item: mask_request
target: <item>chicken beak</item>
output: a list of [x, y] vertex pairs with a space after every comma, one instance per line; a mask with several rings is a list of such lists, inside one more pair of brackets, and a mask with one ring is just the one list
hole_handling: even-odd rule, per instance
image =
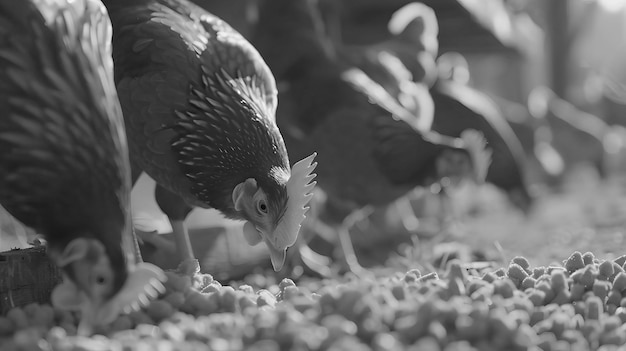
[[92, 306], [86, 306], [82, 309], [81, 318], [77, 330], [77, 335], [82, 336], [89, 336], [93, 334], [93, 330], [95, 325], [95, 314]]
[[273, 247], [274, 246], [269, 243], [267, 243], [268, 248], [270, 253], [270, 257], [274, 271], [278, 272], [279, 271], [281, 270], [284, 265], [286, 258], [286, 249], [284, 250], [277, 249]]
[[271, 236], [265, 231], [260, 228], [255, 226], [250, 222], [245, 222], [243, 229], [244, 238], [250, 246], [254, 246], [263, 241], [266, 245], [269, 251], [272, 264], [274, 270], [277, 271], [281, 270], [284, 265], [286, 258], [286, 248], [282, 249], [276, 247], [276, 245], [272, 243]]

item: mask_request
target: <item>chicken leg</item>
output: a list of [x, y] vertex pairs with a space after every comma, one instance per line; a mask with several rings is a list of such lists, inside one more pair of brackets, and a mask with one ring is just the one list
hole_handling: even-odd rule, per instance
[[437, 217], [437, 221], [440, 231], [445, 230], [447, 224], [448, 224], [455, 220], [455, 217], [452, 208], [452, 200], [449, 193], [448, 194], [448, 189], [443, 185], [436, 194], [438, 209], [436, 216]]
[[[131, 208], [129, 218], [130, 223], [129, 224], [131, 232], [132, 250], [133, 250], [135, 263], [139, 263], [144, 262], [142, 256], [138, 238], [135, 229], [133, 221], [132, 210]], [[141, 169], [137, 165], [133, 163], [133, 159], [131, 157], [130, 161], [131, 167], [131, 187], [135, 187], [134, 186], [137, 180], [138, 180], [142, 173]]]
[[324, 278], [330, 278], [333, 276], [332, 271], [330, 268], [331, 262], [330, 258], [320, 254], [311, 249], [307, 243], [303, 241], [298, 241], [297, 246], [297, 253], [296, 255], [299, 259], [302, 265], [302, 269], [308, 269], [309, 273], [312, 273], [317, 276]]
[[321, 222], [318, 218], [311, 218], [302, 229], [294, 248], [293, 254], [290, 259], [293, 267], [301, 266], [306, 273], [323, 278], [329, 278], [333, 277], [333, 273], [330, 267], [332, 262], [330, 258], [315, 251], [309, 246], [309, 242], [315, 237], [319, 238], [323, 238], [327, 237], [327, 232], [332, 231], [332, 236], [337, 237], [333, 229]]
[[[350, 230], [357, 223], [368, 216], [373, 212], [372, 208], [367, 207], [350, 213], [336, 226], [331, 227], [317, 218], [309, 226], [315, 233], [315, 238], [330, 242], [334, 245], [339, 244], [335, 252], [336, 258], [341, 261], [342, 267], [338, 271], [351, 272], [360, 277], [364, 277], [370, 275], [369, 271], [361, 266], [356, 255], [350, 235]], [[329, 278], [337, 274], [337, 270], [330, 268], [331, 261], [330, 257], [321, 254], [313, 250], [309, 245], [307, 238], [301, 237], [296, 244], [297, 250], [294, 259], [298, 259], [300, 264], [312, 274], [326, 278]]]
[[406, 232], [412, 234], [417, 233], [420, 228], [421, 223], [412, 206], [409, 198], [406, 196], [399, 199], [393, 204], [394, 208], [400, 215], [400, 220], [403, 227]]
[[194, 274], [198, 267], [198, 262], [194, 255], [186, 226], [184, 222], [187, 217], [193, 208], [186, 203], [182, 198], [157, 184], [155, 190], [155, 198], [157, 203], [160, 208], [167, 216], [171, 224], [174, 238], [176, 245], [178, 257], [180, 262], [179, 271], [185, 274]]
[[369, 276], [373, 273], [361, 266], [358, 260], [350, 235], [350, 230], [360, 221], [370, 216], [374, 209], [370, 205], [363, 208], [355, 210], [345, 217], [338, 229], [338, 233], [340, 248], [340, 253], [348, 271], [353, 273], [359, 277], [364, 278]]

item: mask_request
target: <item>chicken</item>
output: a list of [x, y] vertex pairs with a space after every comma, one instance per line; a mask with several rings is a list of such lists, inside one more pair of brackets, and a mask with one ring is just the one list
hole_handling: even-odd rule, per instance
[[[524, 169], [526, 156], [523, 146], [503, 114], [496, 102], [485, 94], [469, 86], [470, 76], [468, 64], [463, 56], [455, 52], [447, 52], [437, 59], [437, 80], [429, 90], [434, 104], [434, 116], [430, 128], [442, 134], [457, 137], [466, 129], [474, 129], [483, 132], [488, 144], [493, 148], [492, 162], [485, 180], [495, 185], [506, 192], [512, 202], [518, 207], [527, 212], [533, 200], [529, 192]], [[443, 205], [447, 202], [444, 191]]]
[[[479, 102], [471, 103], [471, 98], [466, 97], [470, 88], [461, 91], [457, 89], [469, 81], [469, 69], [464, 57], [457, 53], [445, 53], [438, 58], [436, 66], [434, 61], [438, 47], [436, 39], [438, 25], [434, 12], [428, 7], [420, 3], [411, 3], [394, 12], [389, 22], [388, 29], [393, 36], [388, 40], [371, 45], [342, 45], [339, 54], [342, 58], [366, 72], [375, 81], [380, 84], [398, 100], [402, 106], [419, 117], [420, 129], [433, 129], [443, 134], [458, 137], [463, 130], [470, 128], [481, 130], [494, 150], [493, 161], [486, 179], [495, 183], [506, 191], [515, 204], [526, 211], [532, 201], [524, 176], [524, 152], [507, 122], [503, 118], [495, 104], [478, 92], [473, 92], [473, 96], [478, 96]], [[439, 222], [441, 227], [449, 223], [452, 208], [446, 188], [436, 189], [440, 195]], [[409, 223], [417, 223], [414, 217], [410, 216], [406, 201], [397, 201], [396, 210], [402, 210], [406, 229], [412, 231], [415, 226]], [[440, 84], [429, 93], [428, 87], [433, 85], [439, 75], [439, 82], [444, 77], [457, 82], [443, 94], [439, 90], [450, 84]], [[453, 100], [462, 99], [461, 103]], [[432, 95], [436, 96], [434, 101]]]
[[[430, 86], [437, 79], [435, 59], [438, 53], [438, 24], [434, 11], [429, 7], [421, 3], [415, 2], [403, 6], [392, 14], [388, 24], [388, 30], [391, 35], [390, 39], [371, 45], [345, 45], [341, 43], [335, 43], [342, 47], [343, 57], [367, 72], [368, 60], [370, 68], [372, 58], [377, 56], [381, 53], [386, 53], [396, 57], [409, 72], [413, 81], [423, 83]], [[379, 64], [374, 60], [373, 65], [377, 66]], [[373, 80], [378, 81], [374, 75]]]
[[338, 60], [362, 71], [373, 81], [380, 86], [405, 109], [415, 116], [415, 127], [421, 130], [429, 130], [432, 125], [434, 114], [434, 103], [429, 91], [429, 86], [421, 81], [415, 81], [413, 75], [399, 58], [391, 52], [374, 47], [342, 47], [337, 50]]
[[431, 89], [431, 93], [435, 106], [435, 114], [432, 129], [440, 133], [451, 136], [459, 136], [466, 129], [475, 129], [482, 132], [493, 151], [491, 165], [484, 180], [503, 190], [514, 205], [527, 213], [534, 200], [529, 191], [525, 176], [524, 162], [526, 157], [521, 143], [495, 103], [489, 97], [475, 89], [464, 84], [450, 80], [439, 80]]
[[89, 333], [94, 325], [109, 323], [121, 312], [136, 308], [163, 289], [164, 273], [149, 263], [136, 263], [129, 212], [130, 172], [122, 115], [113, 82], [113, 64], [111, 54], [111, 26], [105, 10], [98, 0], [41, 0], [19, 1], [1, 0], [0, 7], [0, 109], [0, 203], [13, 216], [45, 237], [50, 258], [63, 271], [64, 281], [52, 292], [52, 302], [59, 308], [81, 311], [80, 333]]
[[493, 94], [488, 95], [497, 105], [519, 140], [524, 150], [526, 157], [525, 167], [528, 181], [534, 185], [549, 184], [561, 177], [563, 173], [565, 164], [560, 152], [555, 149], [551, 143], [552, 134], [548, 126], [544, 126], [544, 121], [537, 119], [531, 115], [528, 107], [524, 104], [512, 101]]
[[[279, 67], [280, 102], [277, 113], [278, 124], [285, 133], [286, 144], [292, 154], [305, 155], [315, 151], [318, 155], [317, 182], [328, 197], [326, 208], [320, 215], [327, 223], [338, 225], [340, 242], [344, 252], [351, 272], [363, 272], [350, 246], [348, 230], [363, 208], [388, 204], [417, 186], [426, 186], [443, 178], [456, 182], [469, 177], [482, 179], [489, 162], [489, 154], [480, 135], [469, 131], [460, 139], [446, 137], [417, 127], [418, 117], [403, 109], [391, 95], [362, 71], [339, 60], [325, 38], [320, 37], [319, 15], [313, 1], [301, 0], [268, 0], [260, 3], [259, 22], [251, 40], [265, 58], [272, 69]], [[297, 47], [292, 57], [286, 47]]]
[[[417, 116], [416, 127], [421, 130], [431, 129], [434, 116], [434, 102], [430, 94], [429, 89], [437, 78], [437, 67], [435, 61], [438, 50], [438, 43], [437, 39], [438, 25], [434, 11], [421, 3], [410, 3], [400, 8], [391, 15], [387, 28], [390, 35], [390, 39], [367, 45], [349, 45], [336, 40], [337, 54], [341, 60], [363, 71], [373, 80], [380, 85], [409, 112]], [[436, 187], [429, 189], [438, 195], [439, 208], [437, 209], [438, 227], [437, 231], [445, 231], [454, 225], [451, 202], [448, 193], [448, 187]], [[394, 202], [391, 207], [392, 211], [396, 211], [408, 233], [424, 229], [424, 221], [419, 220], [411, 207], [409, 196]], [[420, 188], [413, 193], [425, 201], [433, 201], [425, 198], [429, 192], [424, 192]], [[327, 24], [326, 28], [335, 28], [340, 27]], [[336, 38], [341, 36], [336, 34]]]
[[611, 130], [610, 126], [599, 117], [582, 111], [570, 103], [558, 97], [553, 91], [546, 87], [537, 87], [528, 96], [528, 107], [532, 115], [536, 118], [544, 136], [562, 156], [565, 170], [570, 170], [574, 165], [585, 163], [593, 166], [600, 176], [604, 176], [605, 138]]
[[225, 22], [187, 0], [104, 0], [113, 24], [113, 54], [115, 65], [115, 80], [124, 114], [135, 180], [143, 170], [158, 182], [155, 196], [159, 206], [170, 219], [176, 239], [180, 261], [187, 262], [194, 260], [184, 220], [192, 207], [215, 208], [228, 218], [245, 221], [243, 229], [248, 244], [257, 244], [262, 241], [267, 245], [274, 270], [280, 270], [284, 262], [287, 248], [294, 244], [314, 185], [312, 172], [316, 165], [313, 153], [291, 167], [283, 139], [275, 121], [277, 91], [272, 73], [254, 47]]

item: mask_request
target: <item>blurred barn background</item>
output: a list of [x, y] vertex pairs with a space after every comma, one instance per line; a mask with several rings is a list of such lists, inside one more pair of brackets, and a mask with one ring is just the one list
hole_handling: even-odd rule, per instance
[[[508, 175], [478, 189], [464, 189], [453, 197], [453, 206], [460, 222], [456, 232], [448, 231], [457, 241], [469, 243], [471, 247], [490, 247], [502, 255], [525, 254], [531, 257], [567, 257], [553, 250], [562, 247], [567, 254], [574, 249], [586, 251], [597, 245], [614, 248], [623, 242], [623, 227], [626, 223], [625, 184], [621, 181], [626, 173], [626, 39], [626, 2], [618, 0], [427, 0], [423, 4], [433, 8], [438, 22], [438, 58], [436, 66], [428, 67], [425, 76], [444, 77], [487, 96], [497, 108], [497, 117], [506, 121], [520, 142], [523, 153], [521, 175], [529, 198], [535, 199], [533, 206], [520, 205], [519, 193], [507, 185]], [[213, 211], [196, 209], [188, 219], [196, 254], [208, 272], [223, 271], [226, 277], [234, 275], [237, 267], [249, 267], [260, 261], [269, 264], [264, 248], [232, 245], [241, 239], [241, 224], [227, 221]], [[372, 45], [391, 38], [387, 27], [392, 14], [411, 1], [401, 0], [322, 0], [320, 4], [328, 32], [333, 39], [348, 45]], [[411, 194], [409, 199], [420, 218], [419, 223], [403, 224], [395, 206], [377, 209], [367, 224], [355, 227], [354, 241], [361, 254], [376, 256], [371, 248], [386, 242], [394, 252], [399, 244], [404, 243], [404, 255], [414, 233], [420, 240], [441, 234], [438, 199], [432, 196]], [[144, 174], [133, 190], [132, 205], [136, 226], [151, 245], [144, 253], [149, 260], [165, 260], [172, 242], [162, 241], [149, 232], [169, 233], [171, 229], [166, 217], [158, 210], [153, 197], [154, 182]], [[254, 0], [194, 0], [229, 23], [247, 37], [256, 17]], [[35, 238], [3, 212], [0, 216], [0, 251], [26, 246]], [[445, 102], [438, 106], [437, 88], [431, 88], [435, 103], [435, 116], [446, 108]], [[457, 122], [448, 122], [443, 128]]]

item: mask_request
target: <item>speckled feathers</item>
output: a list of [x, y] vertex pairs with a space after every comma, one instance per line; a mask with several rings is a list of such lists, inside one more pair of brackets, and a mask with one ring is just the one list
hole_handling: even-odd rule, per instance
[[[114, 28], [114, 58], [118, 91], [126, 119], [131, 155], [144, 170], [164, 187], [184, 198], [190, 205], [223, 209], [233, 187], [247, 178], [267, 177], [273, 167], [283, 168], [289, 174], [289, 164], [285, 147], [274, 117], [277, 104], [277, 90], [273, 76], [258, 52], [238, 33], [223, 21], [191, 3], [183, 0], [137, 0], [129, 2], [106, 0], [105, 4], [109, 10]], [[220, 198], [223, 203], [215, 203], [215, 198]]]
[[289, 166], [285, 147], [277, 127], [273, 121], [273, 113], [269, 111], [264, 101], [258, 101], [258, 96], [263, 96], [261, 92], [251, 88], [253, 79], [233, 79], [224, 69], [214, 74], [203, 68], [202, 89], [193, 89], [189, 102], [190, 107], [186, 112], [176, 111], [177, 120], [172, 128], [177, 134], [172, 143], [172, 149], [177, 152], [178, 158], [186, 176], [193, 180], [192, 191], [202, 201], [209, 201], [214, 197], [212, 193], [221, 187], [225, 181], [230, 180], [235, 184], [244, 181], [246, 174], [253, 174], [255, 170], [269, 174], [272, 168], [278, 166], [288, 170]]

